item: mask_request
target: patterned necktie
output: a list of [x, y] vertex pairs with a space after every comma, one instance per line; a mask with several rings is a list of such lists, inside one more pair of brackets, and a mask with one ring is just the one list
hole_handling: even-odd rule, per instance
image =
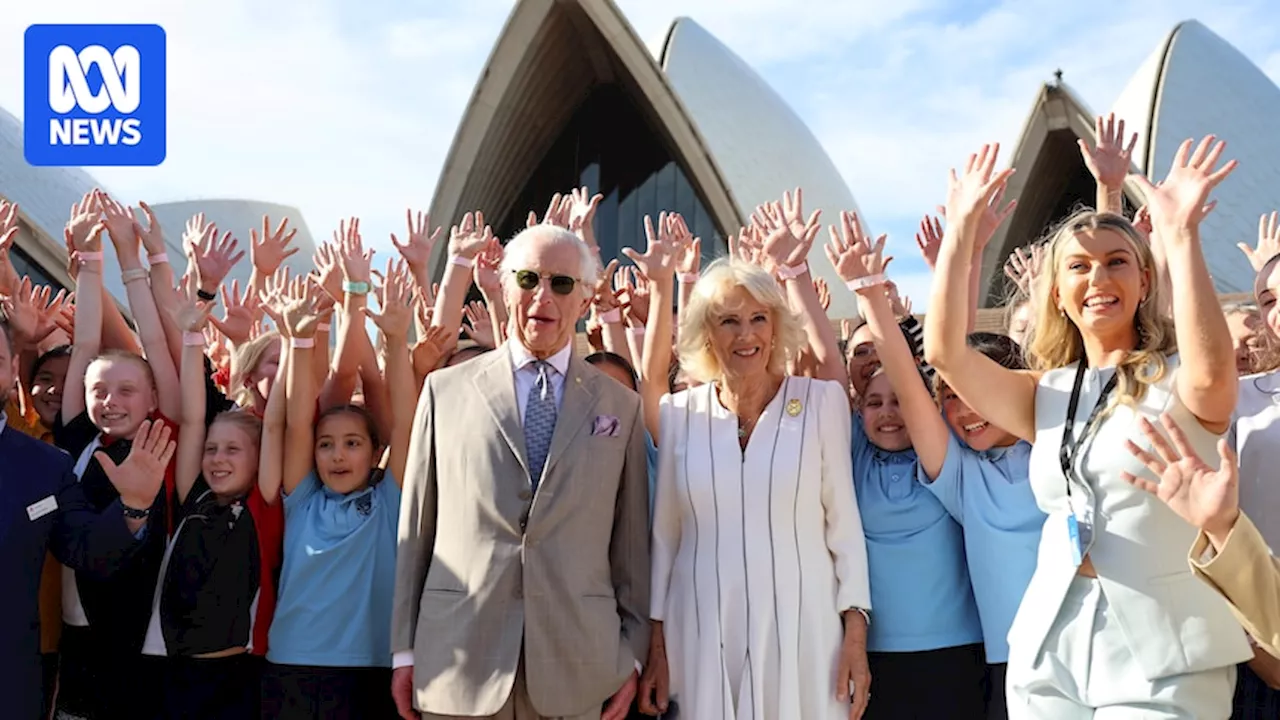
[[534, 368], [539, 374], [529, 394], [524, 417], [524, 429], [531, 484], [536, 492], [545, 465], [557, 419], [557, 411], [553, 389], [551, 385], [551, 373], [556, 371], [545, 361], [535, 361]]

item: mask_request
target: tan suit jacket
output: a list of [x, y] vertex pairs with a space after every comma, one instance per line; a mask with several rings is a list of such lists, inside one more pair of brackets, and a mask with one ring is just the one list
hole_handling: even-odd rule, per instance
[[1211, 546], [1207, 537], [1202, 532], [1191, 549], [1189, 560], [1194, 573], [1213, 587], [1226, 598], [1233, 613], [1255, 641], [1273, 657], [1280, 657], [1280, 566], [1262, 536], [1249, 518], [1242, 513], [1224, 545], [1212, 558], [1201, 561]]
[[535, 496], [528, 476], [525, 444], [510, 353], [504, 346], [475, 360], [430, 374], [420, 398], [404, 481], [399, 533], [392, 634], [392, 652], [414, 650], [415, 705], [419, 710], [440, 715], [483, 716], [497, 714], [510, 695], [523, 649], [529, 697], [541, 716], [574, 716], [597, 708], [621, 687], [647, 653], [649, 581], [647, 457], [639, 397], [575, 356], [568, 364], [560, 410], [544, 472]]

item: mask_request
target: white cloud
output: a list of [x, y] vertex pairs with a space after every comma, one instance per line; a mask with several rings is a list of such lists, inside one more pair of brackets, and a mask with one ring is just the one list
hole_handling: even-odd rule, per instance
[[[341, 215], [361, 214], [368, 239], [387, 254], [387, 232], [400, 232], [404, 207], [426, 208], [461, 114], [513, 3], [509, 0], [477, 0], [466, 3], [370, 3], [347, 0], [228, 0], [218, 3], [177, 3], [160, 0], [61, 0], [9, 0], [0, 32], [0, 105], [21, 114], [22, 29], [35, 22], [156, 22], [167, 28], [169, 48], [169, 158], [160, 168], [90, 170], [123, 198], [161, 201], [207, 197], [251, 197], [299, 206], [316, 236], [323, 238]], [[1040, 82], [1050, 81], [1055, 68], [1098, 111], [1108, 107], [1129, 76], [1177, 21], [1194, 15], [1243, 51], [1274, 78], [1280, 78], [1280, 40], [1273, 35], [1278, 15], [1271, 0], [1237, 0], [1206, 5], [1198, 0], [1063, 3], [1058, 0], [1003, 0], [980, 10], [941, 0], [814, 0], [802, 4], [789, 0], [621, 0], [620, 5], [640, 36], [657, 48], [675, 16], [688, 15], [724, 41], [764, 76], [809, 124], [836, 162], [876, 231], [892, 233], [901, 283], [921, 308], [928, 295], [910, 237], [917, 218], [940, 200], [945, 171], [979, 143], [997, 138], [1011, 151]]]

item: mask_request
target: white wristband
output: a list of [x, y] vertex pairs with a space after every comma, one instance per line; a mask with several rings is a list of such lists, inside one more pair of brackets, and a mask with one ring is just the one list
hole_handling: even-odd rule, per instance
[[693, 272], [689, 273], [677, 273], [678, 281], [682, 284], [696, 284], [700, 277], [699, 272]]
[[622, 316], [620, 308], [614, 308], [598, 315], [601, 323], [610, 324], [622, 323]]
[[195, 347], [203, 347], [206, 343], [206, 339], [202, 332], [184, 332], [182, 337], [184, 346]]
[[468, 269], [474, 267], [475, 261], [473, 258], [468, 258], [458, 255], [451, 255], [449, 258], [449, 263]]
[[778, 267], [776, 272], [779, 278], [785, 281], [796, 279], [810, 271], [806, 262], [802, 262], [801, 264], [789, 267], [785, 266]]
[[885, 274], [880, 274], [872, 275], [854, 279], [847, 282], [846, 284], [849, 290], [856, 292], [878, 286], [884, 285], [888, 282]]
[[309, 338], [295, 337], [290, 339], [290, 347], [300, 349], [309, 349], [314, 347], [315, 343], [314, 338]]
[[166, 264], [170, 262], [167, 253], [162, 252], [157, 254], [148, 256], [148, 263], [152, 266], [160, 264]]

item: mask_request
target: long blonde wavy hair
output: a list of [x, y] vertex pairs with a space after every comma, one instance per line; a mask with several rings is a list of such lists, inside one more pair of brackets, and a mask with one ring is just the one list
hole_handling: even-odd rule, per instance
[[1075, 212], [1051, 232], [1045, 246], [1044, 265], [1036, 277], [1032, 294], [1034, 320], [1025, 345], [1028, 364], [1033, 370], [1046, 371], [1068, 366], [1085, 358], [1084, 342], [1080, 330], [1055, 302], [1059, 269], [1066, 243], [1080, 233], [1112, 230], [1126, 239], [1148, 281], [1147, 296], [1139, 303], [1133, 319], [1136, 339], [1135, 346], [1116, 367], [1117, 385], [1112, 408], [1117, 404], [1133, 406], [1144, 398], [1148, 387], [1161, 381], [1167, 372], [1167, 356], [1177, 351], [1173, 320], [1162, 313], [1164, 289], [1156, 276], [1154, 258], [1149, 242], [1128, 219], [1120, 215], [1085, 209]]

